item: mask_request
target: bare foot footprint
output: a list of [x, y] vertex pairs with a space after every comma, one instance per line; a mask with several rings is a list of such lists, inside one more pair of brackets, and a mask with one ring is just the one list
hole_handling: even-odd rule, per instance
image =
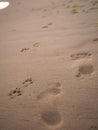
[[61, 126], [62, 122], [62, 120], [60, 112], [56, 110], [46, 110], [42, 112], [41, 115], [42, 120], [48, 127], [52, 127], [57, 128]]
[[29, 48], [23, 48], [19, 51], [22, 52], [24, 52], [29, 50]]
[[39, 47], [39, 43], [37, 42], [33, 44], [33, 47]]
[[72, 60], [77, 60], [83, 58], [87, 58], [91, 57], [92, 54], [91, 53], [83, 52], [81, 53], [72, 54], [71, 56], [70, 56]]
[[38, 100], [42, 99], [46, 97], [57, 95], [61, 93], [61, 84], [59, 82], [55, 82], [55, 83], [50, 84], [50, 88], [47, 89], [41, 92], [37, 97]]
[[80, 66], [79, 66], [77, 75], [76, 76], [76, 77], [87, 76], [85, 75], [90, 75], [94, 72], [94, 68], [92, 64], [84, 64]]
[[21, 92], [20, 88], [15, 88], [14, 90], [10, 91], [8, 95], [12, 98], [15, 98], [17, 96], [21, 96], [22, 94], [22, 90]]
[[33, 84], [33, 82], [32, 78], [27, 78], [27, 79], [22, 82], [22, 83], [24, 86], [25, 87], [30, 86], [28, 85]]

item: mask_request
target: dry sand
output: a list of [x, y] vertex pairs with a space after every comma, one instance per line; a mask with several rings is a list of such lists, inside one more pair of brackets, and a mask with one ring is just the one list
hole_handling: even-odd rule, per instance
[[0, 130], [98, 130], [98, 0], [9, 0], [10, 6], [5, 9], [0, 10]]

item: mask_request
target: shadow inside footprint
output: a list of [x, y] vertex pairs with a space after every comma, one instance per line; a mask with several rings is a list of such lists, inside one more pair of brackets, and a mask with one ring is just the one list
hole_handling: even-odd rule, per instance
[[83, 52], [81, 53], [72, 54], [71, 56], [70, 56], [72, 60], [77, 60], [83, 58], [89, 58], [91, 55], [91, 53]]
[[89, 64], [85, 64], [81, 65], [78, 69], [78, 72], [76, 76], [76, 77], [80, 77], [84, 75], [89, 75], [93, 73], [94, 72], [94, 68], [93, 65]]
[[55, 127], [59, 125], [60, 123], [61, 125], [62, 119], [59, 111], [55, 110], [46, 110], [42, 112], [41, 117], [45, 124], [49, 126]]
[[79, 67], [79, 71], [81, 74], [85, 74], [84, 75], [93, 73], [94, 69], [92, 65], [90, 64], [86, 65], [83, 65]]

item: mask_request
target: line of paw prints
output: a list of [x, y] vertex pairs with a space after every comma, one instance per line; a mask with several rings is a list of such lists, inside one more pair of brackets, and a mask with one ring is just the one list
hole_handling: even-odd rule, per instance
[[[22, 53], [29, 51], [30, 51], [30, 48], [24, 47], [26, 48], [23, 48], [19, 51]], [[33, 44], [32, 47], [39, 47], [40, 43], [37, 42]], [[32, 48], [31, 47], [31, 49], [32, 49]]]
[[10, 98], [14, 98], [18, 96], [21, 96], [22, 95], [24, 90], [25, 90], [25, 87], [27, 87], [31, 85], [32, 83], [33, 85], [33, 81], [32, 78], [27, 78], [27, 79], [23, 81], [21, 87], [18, 87], [12, 90], [8, 93], [8, 95]]
[[[26, 52], [30, 50], [31, 49], [26, 47], [24, 48], [23, 48], [19, 51], [23, 53], [24, 52]], [[42, 26], [43, 29], [47, 28], [53, 24], [51, 21], [50, 23], [49, 23], [46, 25]], [[35, 42], [33, 45], [33, 47], [39, 47], [40, 43], [39, 42]]]

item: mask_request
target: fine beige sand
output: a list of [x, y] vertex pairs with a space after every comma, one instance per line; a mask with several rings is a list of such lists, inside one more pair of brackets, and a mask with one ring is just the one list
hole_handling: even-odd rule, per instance
[[98, 130], [98, 0], [9, 0], [10, 6], [5, 9], [0, 10], [0, 130]]

